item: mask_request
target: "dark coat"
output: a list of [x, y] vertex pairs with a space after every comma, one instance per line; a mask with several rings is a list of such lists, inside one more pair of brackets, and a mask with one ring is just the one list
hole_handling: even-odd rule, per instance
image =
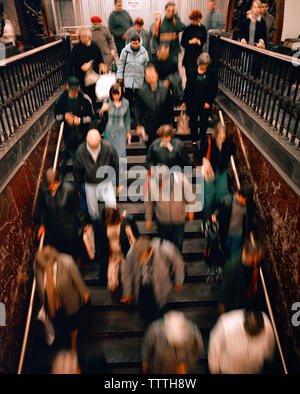
[[[192, 25], [187, 26], [184, 31], [182, 37], [181, 44], [185, 51], [185, 52], [182, 64], [186, 67], [191, 68], [197, 66], [197, 60], [203, 50], [203, 47], [206, 42], [207, 38], [207, 33], [205, 25], [196, 26]], [[200, 39], [202, 45], [198, 46], [197, 44], [189, 44], [189, 41], [194, 38]]]
[[84, 45], [80, 42], [74, 45], [71, 54], [71, 58], [74, 74], [80, 80], [81, 88], [84, 89], [85, 85], [84, 81], [85, 77], [85, 72], [82, 71], [81, 68], [83, 64], [93, 60], [93, 68], [95, 72], [99, 73], [99, 64], [103, 62], [103, 58], [100, 50], [97, 44], [92, 41], [90, 46], [88, 47]]
[[149, 148], [147, 154], [147, 165], [149, 169], [153, 166], [157, 166], [157, 165], [161, 164], [165, 165], [170, 168], [176, 165], [182, 168], [185, 166], [192, 166], [192, 161], [188, 154], [184, 144], [182, 141], [175, 137], [172, 137], [171, 143], [173, 146], [173, 151], [171, 152], [164, 147], [160, 147], [161, 139], [159, 138], [154, 141]]
[[[219, 151], [214, 138], [211, 138], [211, 149], [210, 162], [215, 173], [217, 170], [222, 171], [227, 170], [231, 155], [235, 156], [236, 150], [236, 146], [231, 138], [227, 138], [225, 142], [223, 143], [221, 151]], [[196, 160], [201, 166], [203, 158], [207, 156], [208, 146], [208, 141], [204, 141], [206, 142], [201, 143], [200, 150], [196, 154]]]
[[[260, 21], [256, 21], [256, 26], [254, 40], [255, 43], [258, 43], [261, 38], [266, 44], [266, 24], [265, 22], [262, 18]], [[244, 39], [248, 42], [249, 42], [249, 34], [250, 22], [250, 18], [246, 18], [243, 22], [239, 33], [239, 37], [241, 40]]]
[[135, 103], [135, 112], [137, 123], [137, 125], [141, 125], [144, 126], [148, 135], [155, 135], [157, 130], [161, 125], [168, 124], [172, 123], [172, 104], [170, 92], [168, 87], [164, 86], [162, 81], [158, 81], [157, 89], [154, 93], [146, 82], [143, 86], [138, 92]]
[[89, 183], [98, 184], [109, 178], [109, 175], [105, 176], [101, 178], [97, 176], [98, 169], [99, 169], [103, 166], [111, 166], [115, 170], [116, 174], [116, 184], [118, 187], [119, 175], [119, 160], [118, 155], [116, 151], [108, 141], [101, 139], [101, 150], [96, 163], [94, 161], [87, 149], [87, 143], [85, 142], [80, 145], [76, 153], [76, 157], [74, 167], [75, 188], [79, 193], [84, 182], [88, 182]]
[[[219, 230], [221, 245], [223, 250], [226, 250], [226, 241], [228, 233], [231, 216], [234, 194], [230, 194], [223, 197], [220, 201], [214, 213], [217, 216], [219, 224]], [[255, 203], [252, 198], [251, 201], [247, 201], [247, 205], [246, 214], [243, 220], [243, 240], [249, 235], [251, 231], [254, 231], [256, 217], [255, 219], [256, 208]]]
[[89, 125], [94, 115], [91, 99], [87, 95], [80, 91], [78, 95], [78, 105], [76, 111], [72, 111], [68, 99], [68, 91], [65, 91], [60, 97], [57, 101], [55, 105], [55, 119], [60, 122], [65, 120], [65, 114], [72, 112], [76, 116], [80, 118], [80, 126], [70, 126], [66, 121], [64, 125], [63, 135], [64, 141], [66, 146], [70, 147], [76, 150], [81, 143], [85, 140]]
[[55, 240], [59, 242], [75, 240], [82, 232], [83, 228], [87, 223], [87, 218], [80, 205], [79, 198], [72, 183], [68, 182], [64, 182], [60, 184], [54, 198], [48, 189], [48, 187], [43, 185], [40, 189], [39, 198], [39, 225], [44, 225], [46, 230], [46, 236], [48, 239]]
[[212, 68], [208, 67], [206, 72], [204, 81], [199, 81], [198, 76], [197, 67], [191, 71], [190, 77], [187, 81], [187, 84], [184, 93], [183, 100], [187, 105], [187, 109], [189, 113], [196, 111], [204, 105], [204, 103], [212, 104], [217, 94], [218, 86], [218, 79], [216, 74]]

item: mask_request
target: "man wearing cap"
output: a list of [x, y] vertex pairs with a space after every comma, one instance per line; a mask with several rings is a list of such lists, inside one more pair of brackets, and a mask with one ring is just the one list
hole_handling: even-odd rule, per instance
[[75, 153], [79, 145], [85, 140], [89, 125], [94, 115], [91, 99], [80, 90], [80, 85], [78, 77], [70, 77], [67, 82], [66, 90], [58, 100], [55, 106], [55, 116], [57, 121], [60, 122], [64, 121], [64, 129], [63, 133], [65, 148], [65, 163], [70, 158], [74, 161], [75, 157]]
[[116, 57], [117, 51], [113, 37], [109, 31], [108, 27], [102, 25], [102, 20], [99, 16], [95, 15], [91, 17], [92, 27], [92, 41], [96, 43], [100, 49], [103, 58], [103, 62], [107, 65], [109, 69], [111, 69], [112, 63], [114, 58]]

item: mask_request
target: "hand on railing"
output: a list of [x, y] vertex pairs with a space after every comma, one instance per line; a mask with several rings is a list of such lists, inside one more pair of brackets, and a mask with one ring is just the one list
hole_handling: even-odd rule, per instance
[[45, 226], [43, 225], [42, 224], [39, 228], [37, 236], [37, 238], [39, 241], [42, 235], [45, 236]]

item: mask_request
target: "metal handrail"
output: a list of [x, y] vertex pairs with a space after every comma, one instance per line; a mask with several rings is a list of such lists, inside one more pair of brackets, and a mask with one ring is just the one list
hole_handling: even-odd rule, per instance
[[0, 61], [0, 67], [3, 67], [9, 64], [14, 62], [25, 58], [35, 54], [43, 51], [49, 48], [57, 45], [63, 42], [62, 38], [53, 42], [25, 52], [8, 58]]
[[[19, 363], [18, 368], [18, 374], [22, 373], [23, 364], [27, 345], [30, 326], [32, 316], [33, 306], [36, 288], [36, 280], [34, 276], [32, 287], [30, 300], [26, 322], [25, 330], [24, 335]], [[53, 169], [56, 170], [57, 166], [59, 152], [63, 133], [64, 126], [64, 122], [62, 122], [60, 128], [60, 130], [57, 144], [55, 157], [54, 162]], [[42, 234], [40, 239], [39, 250], [41, 250], [43, 246], [45, 234]]]
[[[285, 374], [288, 374], [285, 361], [282, 350], [277, 330], [271, 305], [268, 294], [263, 274], [262, 269], [263, 268], [259, 267], [260, 276], [262, 281], [263, 289], [270, 317], [276, 341], [279, 351], [284, 371]], [[240, 183], [235, 163], [233, 156], [231, 156], [231, 161], [232, 167], [238, 190], [240, 190]], [[221, 123], [225, 126], [223, 115], [221, 111], [219, 111], [219, 115], [220, 117]], [[253, 233], [251, 231], [250, 235], [251, 241], [254, 245], [255, 243]]]
[[258, 53], [267, 55], [267, 56], [286, 61], [292, 63], [297, 63], [300, 67], [300, 60], [299, 58], [286, 55], [282, 54], [276, 52], [261, 48], [238, 41], [234, 40], [224, 37], [221, 36], [220, 39], [227, 42], [237, 46], [244, 47], [242, 48], [248, 49], [254, 52], [258, 52]]

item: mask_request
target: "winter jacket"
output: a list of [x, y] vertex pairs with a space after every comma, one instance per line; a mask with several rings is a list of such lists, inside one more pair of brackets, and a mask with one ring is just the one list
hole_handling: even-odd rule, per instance
[[147, 222], [152, 221], [155, 207], [156, 218], [159, 223], [166, 224], [180, 224], [185, 222], [187, 210], [187, 204], [191, 204], [195, 203], [195, 196], [192, 190], [192, 185], [184, 174], [180, 172], [173, 172], [170, 177], [170, 184], [167, 180], [162, 188], [158, 181], [158, 176], [153, 175], [149, 180], [147, 186], [147, 191], [144, 200], [146, 211], [145, 217]]
[[144, 126], [148, 135], [155, 135], [157, 130], [160, 126], [164, 124], [168, 124], [172, 123], [172, 106], [171, 97], [169, 89], [164, 85], [162, 81], [158, 81], [157, 85], [157, 89], [153, 92], [149, 85], [145, 82], [143, 86], [137, 93], [135, 104], [135, 114], [136, 120], [138, 125]]
[[60, 97], [57, 101], [55, 105], [55, 117], [58, 122], [64, 121], [66, 113], [72, 113], [80, 118], [80, 126], [70, 126], [66, 121], [64, 124], [64, 128], [63, 135], [66, 146], [73, 148], [76, 150], [80, 144], [84, 141], [91, 121], [94, 115], [93, 108], [91, 100], [87, 95], [80, 91], [79, 90], [78, 97], [77, 111], [72, 111], [68, 97], [68, 91], [65, 91]]
[[75, 188], [79, 193], [84, 182], [95, 184], [99, 184], [105, 180], [112, 180], [114, 183], [114, 179], [110, 177], [113, 174], [105, 174], [100, 178], [98, 170], [100, 171], [102, 166], [110, 166], [115, 171], [116, 179], [116, 184], [118, 187], [119, 175], [119, 159], [117, 153], [113, 147], [109, 142], [102, 139], [101, 142], [101, 148], [96, 164], [87, 149], [87, 143], [85, 142], [80, 145], [76, 153], [76, 157], [74, 167]]
[[[256, 21], [256, 25], [254, 38], [254, 42], [257, 43], [261, 40], [266, 44], [266, 38], [267, 40], [266, 33], [266, 22], [261, 18], [261, 19]], [[239, 36], [240, 40], [244, 39], [249, 43], [250, 18], [248, 16], [243, 22], [240, 29]]]
[[173, 148], [172, 153], [165, 147], [161, 146], [161, 139], [157, 138], [151, 145], [148, 150], [147, 155], [147, 166], [149, 170], [153, 166], [161, 165], [165, 165], [170, 168], [176, 165], [183, 169], [185, 165], [186, 166], [192, 166], [192, 161], [188, 154], [184, 144], [179, 138], [173, 137], [170, 142]]
[[127, 32], [126, 41], [126, 45], [127, 45], [131, 42], [131, 38], [136, 34], [138, 34], [139, 35], [141, 39], [140, 43], [147, 51], [150, 59], [150, 53], [151, 55], [150, 48], [150, 36], [149, 34], [144, 28], [138, 33], [135, 27], [131, 27]]
[[127, 44], [122, 51], [118, 62], [117, 79], [123, 80], [125, 88], [136, 89], [140, 89], [143, 85], [144, 79], [145, 67], [149, 61], [149, 57], [147, 51], [141, 44], [138, 52], [132, 51], [131, 44]]
[[[66, 316], [70, 316], [78, 312], [81, 304], [81, 300], [88, 291], [85, 285], [78, 268], [72, 257], [66, 254], [60, 254], [57, 262], [56, 289], [58, 298], [61, 304], [61, 309], [65, 312]], [[34, 266], [34, 272], [36, 280], [38, 293], [42, 304], [45, 304], [44, 272], [44, 270], [35, 261]]]
[[184, 30], [185, 26], [181, 21], [178, 15], [176, 13], [172, 18], [168, 19], [165, 17], [162, 22], [159, 28], [159, 33], [158, 38], [154, 36], [154, 40], [157, 40], [158, 47], [159, 46], [164, 43], [169, 45], [170, 49], [170, 57], [177, 56], [181, 51], [179, 40], [179, 33]]
[[206, 73], [202, 75], [198, 74], [196, 67], [191, 73], [190, 77], [187, 81], [187, 84], [184, 93], [183, 100], [187, 105], [187, 109], [189, 113], [195, 112], [205, 103], [212, 104], [217, 94], [218, 86], [218, 81], [217, 76], [213, 69], [208, 66]]
[[[174, 285], [182, 285], [184, 281], [184, 262], [181, 255], [176, 248], [171, 242], [157, 238], [154, 238], [151, 242], [151, 246], [154, 250], [153, 265], [153, 273], [152, 282], [155, 299], [161, 309], [166, 304], [173, 289]], [[134, 251], [134, 245], [128, 252], [122, 274], [123, 298], [134, 295], [137, 303], [139, 298], [139, 294], [141, 279], [141, 268], [140, 263]], [[174, 283], [171, 277], [174, 273]]]
[[112, 57], [111, 52], [113, 49], [117, 55], [117, 51], [113, 37], [106, 26], [104, 26], [100, 25], [99, 30], [92, 26], [92, 40], [97, 44], [100, 49], [103, 58], [103, 62], [110, 67], [112, 63], [113, 58]]
[[48, 187], [43, 185], [40, 189], [39, 196], [38, 212], [39, 220], [39, 225], [44, 225], [46, 229], [46, 233], [51, 237], [55, 236], [55, 238], [60, 240], [67, 239], [69, 240], [74, 239], [80, 234], [87, 223], [87, 218], [80, 205], [80, 202], [78, 196], [72, 183], [64, 182], [60, 184], [54, 197], [53, 197], [48, 189]]
[[[185, 29], [182, 36], [181, 44], [185, 51], [185, 52], [182, 64], [186, 67], [190, 68], [197, 66], [197, 60], [203, 50], [203, 46], [205, 45], [207, 38], [207, 31], [205, 25], [195, 26], [191, 24], [187, 27]], [[202, 45], [194, 44], [189, 44], [189, 41], [194, 38], [200, 39]]]

